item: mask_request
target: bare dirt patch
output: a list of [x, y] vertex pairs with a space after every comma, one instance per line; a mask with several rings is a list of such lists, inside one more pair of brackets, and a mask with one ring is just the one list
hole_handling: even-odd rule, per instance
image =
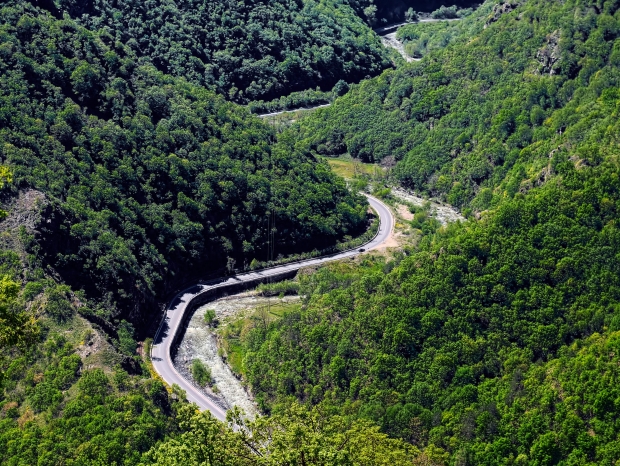
[[397, 209], [397, 211], [399, 215], [403, 220], [410, 221], [414, 219], [414, 216], [406, 205], [400, 204], [398, 204]]
[[430, 211], [431, 216], [437, 219], [443, 225], [458, 221], [465, 221], [465, 218], [453, 207], [449, 205], [433, 202], [418, 196], [413, 193], [400, 188], [392, 188], [392, 195], [416, 206], [422, 206], [429, 201], [431, 206]]

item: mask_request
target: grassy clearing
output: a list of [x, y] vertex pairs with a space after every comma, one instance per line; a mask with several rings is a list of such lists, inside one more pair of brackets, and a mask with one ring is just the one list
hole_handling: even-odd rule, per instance
[[383, 168], [376, 164], [368, 164], [362, 163], [349, 157], [341, 157], [335, 158], [327, 157], [323, 157], [329, 164], [334, 172], [345, 179], [350, 179], [357, 178], [362, 175], [366, 175], [371, 177], [375, 177], [379, 174], [383, 174]]
[[277, 318], [281, 318], [285, 314], [291, 311], [298, 310], [302, 305], [298, 302], [278, 302], [272, 304], [269, 310], [269, 314]]

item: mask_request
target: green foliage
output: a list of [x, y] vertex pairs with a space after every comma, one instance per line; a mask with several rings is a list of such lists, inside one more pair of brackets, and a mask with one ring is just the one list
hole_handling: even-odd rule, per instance
[[174, 466], [222, 465], [237, 466], [247, 465], [270, 466], [289, 464], [302, 464], [313, 465], [324, 464], [350, 466], [357, 465], [398, 466], [413, 463], [417, 450], [398, 440], [390, 439], [368, 421], [348, 419], [342, 416], [331, 416], [317, 409], [310, 410], [295, 403], [287, 413], [266, 418], [259, 418], [253, 422], [245, 422], [236, 408], [228, 416], [230, 426], [242, 426], [234, 431], [217, 422], [208, 412], [198, 413], [188, 407], [183, 407], [179, 412], [180, 435], [160, 444], [146, 454], [142, 464]]
[[449, 22], [443, 21], [431, 23], [419, 23], [406, 25], [398, 29], [396, 38], [404, 43], [405, 52], [411, 57], [420, 58], [435, 50], [442, 49], [462, 36], [469, 36], [471, 29], [475, 27], [480, 20], [484, 18], [484, 12], [488, 12], [488, 3], [478, 11], [475, 18], [472, 18], [468, 21], [461, 21]]
[[211, 385], [212, 381], [210, 369], [199, 359], [195, 359], [192, 361], [191, 370], [192, 376], [199, 385], [203, 386], [207, 384]]
[[142, 454], [176, 428], [174, 412], [171, 408], [166, 391], [161, 382], [134, 378], [118, 367], [114, 372], [114, 389], [107, 375], [100, 369], [83, 370], [80, 357], [62, 335], [52, 333], [40, 345], [34, 346], [21, 356], [13, 359], [6, 369], [3, 395], [0, 402], [0, 462], [7, 465], [34, 464], [137, 464]]
[[459, 10], [459, 8], [455, 5], [448, 7], [441, 5], [438, 9], [433, 11], [431, 14], [431, 18], [436, 19], [453, 19], [461, 17], [471, 13], [471, 9]]
[[[237, 101], [277, 96], [296, 87], [286, 70], [300, 74], [299, 90], [317, 85], [319, 62], [353, 75], [384, 66], [364, 45], [377, 42], [371, 35], [336, 57], [315, 36], [330, 34], [316, 24], [347, 27], [349, 7], [325, 2], [238, 4], [233, 11], [221, 2], [193, 5], [59, 1], [57, 6], [80, 20], [59, 19], [24, 2], [6, 2], [0, 11], [0, 153], [13, 178], [5, 193], [33, 187], [45, 192], [51, 203], [38, 240], [29, 240], [29, 260], [54, 267], [65, 280], [99, 299], [89, 312], [67, 285], [59, 285], [39, 273], [31, 281], [15, 251], [0, 253], [0, 341], [2, 345], [3, 393], [0, 402], [0, 461], [4, 464], [416, 464], [615, 464], [620, 460], [619, 439], [620, 245], [619, 107], [620, 19], [617, 2], [530, 0], [519, 6], [505, 2], [417, 62], [355, 86], [348, 93], [280, 136], [248, 113], [198, 85], [207, 84]], [[70, 322], [78, 306], [86, 314], [106, 318], [153, 303], [165, 294], [167, 283], [193, 272], [258, 265], [266, 254], [267, 218], [276, 218], [278, 252], [330, 247], [364, 228], [366, 205], [305, 148], [322, 153], [344, 153], [369, 161], [394, 156], [399, 162], [394, 172], [409, 187], [482, 212], [479, 221], [439, 229], [424, 209], [415, 211], [412, 224], [425, 232], [416, 249], [387, 259], [377, 256], [332, 265], [300, 277], [298, 290], [304, 302], [273, 321], [265, 319], [241, 339], [244, 372], [261, 407], [273, 415], [247, 423], [235, 409], [228, 427], [182, 403], [186, 394], [173, 385], [173, 404], [160, 380], [134, 378], [118, 367], [110, 374], [98, 367], [82, 370], [82, 360], [63, 336], [51, 332], [40, 345], [28, 347], [37, 335], [34, 319], [22, 309], [36, 302], [56, 322]], [[134, 327], [122, 320], [117, 330], [120, 351], [135, 353]], [[382, 19], [380, 7], [361, 0], [347, 3], [371, 22]], [[208, 382], [207, 368], [193, 361], [194, 378]], [[293, 46], [281, 45], [288, 30]], [[304, 23], [301, 43], [295, 21]], [[254, 36], [242, 37], [244, 23]]]
[[24, 348], [33, 343], [36, 339], [38, 335], [38, 329], [35, 321], [32, 315], [24, 311], [17, 301], [17, 296], [20, 288], [19, 284], [8, 275], [0, 275], [0, 356], [7, 349], [14, 347]]
[[294, 295], [298, 294], [299, 290], [299, 282], [294, 280], [286, 280], [273, 283], [264, 283], [260, 284], [257, 288], [258, 293], [263, 296], [268, 296], [287, 295], [291, 294]]
[[13, 175], [12, 171], [9, 167], [4, 165], [0, 165], [0, 189], [2, 189], [6, 186], [12, 183], [13, 179]]
[[209, 325], [213, 325], [217, 322], [216, 314], [215, 310], [211, 309], [207, 309], [205, 312], [204, 317], [204, 321]]
[[[169, 291], [170, 282], [201, 273], [244, 267], [254, 258], [267, 258], [268, 213], [275, 211], [277, 252], [281, 254], [331, 247], [339, 238], [361, 232], [366, 223], [365, 200], [349, 192], [344, 182], [334, 177], [326, 163], [317, 163], [305, 149], [286, 136], [276, 143], [274, 131], [243, 109], [194, 84], [162, 74], [147, 62], [137, 61], [133, 50], [114, 39], [106, 28], [93, 32], [66, 18], [59, 20], [23, 1], [17, 6], [4, 3], [0, 12], [0, 41], [12, 51], [0, 55], [0, 78], [4, 84], [0, 96], [0, 154], [13, 173], [13, 184], [19, 188], [37, 188], [52, 200], [40, 237], [32, 238], [30, 251], [38, 261], [53, 266], [67, 284], [100, 301], [91, 312], [106, 320], [126, 316], [132, 308], [135, 323]], [[49, 289], [49, 312], [60, 321], [70, 313], [67, 291]], [[123, 7], [136, 8], [143, 5], [123, 3]]]
[[337, 93], [348, 87], [347, 83], [343, 83], [345, 87], [340, 83], [345, 81], [339, 81], [334, 88], [334, 92], [324, 92], [319, 89], [294, 92], [290, 94], [268, 102], [261, 101], [254, 101], [248, 104], [248, 108], [251, 113], [261, 114], [264, 113], [270, 113], [287, 110], [312, 107], [313, 106], [323, 105], [331, 102], [335, 96], [340, 95]]
[[424, 236], [432, 235], [441, 227], [441, 223], [437, 219], [430, 216], [430, 205], [425, 206], [427, 208], [410, 208], [414, 216], [410, 223], [412, 227], [421, 230]]
[[[195, 84], [211, 88], [233, 100], [242, 103], [255, 100], [269, 100], [295, 92], [319, 87], [327, 91], [341, 79], [351, 82], [358, 81], [368, 75], [376, 75], [388, 66], [387, 54], [379, 40], [345, 2], [280, 0], [268, 2], [184, 1], [169, 0], [163, 3], [115, 2], [108, 0], [93, 0], [84, 5], [80, 2], [61, 2], [58, 16], [65, 12], [92, 32], [104, 29], [109, 40], [129, 45], [132, 60], [148, 61], [163, 73], [184, 78]], [[99, 67], [83, 62], [70, 75], [75, 94], [92, 97], [97, 87], [104, 84]], [[106, 61], [119, 65], [119, 57], [114, 51], [105, 57]]]
[[[70, 287], [66, 285], [56, 285], [48, 287], [45, 291], [45, 297], [46, 299], [45, 310], [48, 315], [57, 321], [60, 322], [67, 320], [74, 314], [74, 308], [71, 302]], [[39, 288], [35, 285], [31, 285], [27, 291], [31, 293]]]
[[418, 20], [418, 16], [416, 12], [413, 8], [410, 7], [405, 13], [405, 21], [410, 22], [416, 21]]
[[[620, 39], [619, 14], [615, 2], [596, 7], [594, 2], [530, 0], [519, 5], [508, 3], [494, 7], [490, 2], [467, 19], [448, 25], [413, 25], [402, 28], [401, 36], [413, 39], [421, 28], [461, 31], [447, 47], [433, 51], [421, 62], [411, 63], [354, 86], [348, 94], [336, 100], [333, 105], [309, 115], [290, 130], [317, 151], [323, 146], [334, 148], [332, 154], [347, 153], [368, 162], [394, 156], [398, 162], [393, 173], [402, 183], [419, 192], [438, 197], [460, 207], [488, 208], [506, 196], [511, 197], [545, 181], [553, 174], [547, 166], [552, 155], [590, 140], [593, 150], [585, 149], [584, 163], [599, 163], [597, 134], [613, 121], [616, 102], [611, 96], [620, 83], [620, 71], [614, 54]], [[483, 195], [485, 200], [476, 201], [476, 195]], [[442, 34], [430, 35], [439, 41]]]
[[119, 325], [117, 330], [118, 338], [118, 347], [121, 352], [127, 355], [131, 356], [135, 354], [137, 345], [134, 339], [134, 328], [132, 324], [124, 320], [122, 320]]
[[[617, 304], [620, 299], [620, 271], [615, 256], [620, 253], [620, 233], [616, 219], [620, 198], [620, 172], [614, 156], [597, 166], [575, 166], [565, 154], [556, 163], [562, 177], [507, 200], [483, 221], [454, 226], [423, 239], [418, 251], [388, 267], [379, 259], [363, 261], [360, 269], [343, 263], [301, 277], [301, 295], [306, 297], [306, 306], [263, 328], [257, 327], [246, 338], [245, 372], [261, 405], [269, 411], [293, 398], [349, 412], [378, 421], [383, 431], [423, 447], [431, 444], [447, 451], [454, 460], [467, 457], [468, 464], [492, 464], [522, 455], [537, 464], [556, 464], [559, 460], [612, 464], [620, 458], [616, 445], [620, 431], [611, 418], [619, 413], [613, 388], [617, 383], [616, 350], [611, 349], [618, 334], [597, 334], [617, 325]], [[620, 134], [617, 120], [605, 129], [608, 136]], [[585, 344], [593, 349], [578, 351]]]

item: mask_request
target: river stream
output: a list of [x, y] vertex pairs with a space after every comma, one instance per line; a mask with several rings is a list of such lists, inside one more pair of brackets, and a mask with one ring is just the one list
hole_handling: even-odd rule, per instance
[[[259, 296], [254, 292], [247, 292], [219, 299], [202, 306], [195, 311], [188, 324], [174, 360], [174, 365], [181, 374], [189, 380], [193, 380], [190, 369], [193, 359], [200, 359], [210, 370], [214, 388], [203, 387], [202, 391], [224, 408], [229, 409], [236, 405], [243, 410], [249, 418], [254, 418], [259, 412], [251, 394], [245, 385], [233, 372], [223, 358], [218, 346], [217, 332], [220, 332], [231, 322], [254, 313], [256, 309], [269, 303], [276, 304], [289, 303], [300, 299], [296, 296], [276, 297], [268, 298]], [[219, 323], [217, 331], [206, 323], [204, 317], [208, 309], [214, 310]]]

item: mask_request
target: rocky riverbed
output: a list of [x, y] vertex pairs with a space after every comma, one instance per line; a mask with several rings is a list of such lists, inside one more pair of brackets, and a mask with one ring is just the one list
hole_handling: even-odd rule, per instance
[[392, 188], [392, 195], [397, 198], [405, 201], [417, 206], [421, 206], [430, 201], [431, 207], [430, 213], [432, 217], [436, 218], [443, 225], [453, 222], [460, 221], [465, 221], [465, 218], [452, 206], [431, 201], [415, 195], [415, 193], [406, 190], [402, 188]]
[[218, 347], [217, 331], [206, 323], [204, 317], [207, 310], [214, 310], [218, 321], [220, 331], [231, 322], [254, 313], [256, 309], [269, 303], [288, 303], [298, 300], [298, 296], [289, 296], [282, 298], [274, 297], [270, 298], [259, 296], [253, 291], [219, 299], [209, 303], [197, 309], [191, 318], [181, 342], [174, 361], [175, 366], [187, 380], [192, 380], [190, 369], [193, 359], [200, 359], [210, 370], [213, 383], [212, 387], [202, 387], [203, 392], [223, 407], [229, 409], [234, 406], [241, 407], [248, 417], [253, 418], [259, 413], [253, 399], [252, 395], [245, 385], [233, 372], [224, 360]]
[[385, 35], [381, 37], [382, 43], [383, 41], [384, 46], [388, 47], [393, 48], [399, 52], [400, 54], [407, 62], [417, 61], [421, 60], [418, 58], [414, 58], [406, 54], [404, 47], [404, 44], [396, 38], [396, 31]]

